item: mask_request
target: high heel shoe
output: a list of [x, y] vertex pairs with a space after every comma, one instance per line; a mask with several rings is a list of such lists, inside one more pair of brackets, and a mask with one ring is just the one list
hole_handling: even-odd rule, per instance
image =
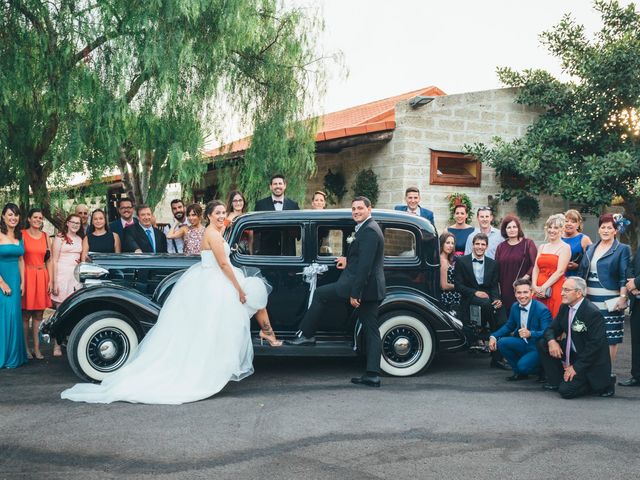
[[263, 345], [263, 342], [266, 341], [270, 347], [279, 347], [283, 345], [282, 341], [276, 339], [275, 334], [272, 329], [267, 330], [259, 330], [259, 334], [261, 345]]

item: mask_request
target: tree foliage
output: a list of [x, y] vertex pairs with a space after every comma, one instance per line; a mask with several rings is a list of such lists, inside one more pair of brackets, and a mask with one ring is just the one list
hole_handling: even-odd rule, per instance
[[506, 85], [519, 88], [516, 102], [541, 110], [541, 115], [522, 138], [510, 142], [497, 138], [492, 146], [477, 144], [468, 148], [471, 153], [494, 167], [502, 182], [501, 199], [523, 198], [529, 195], [549, 194], [584, 204], [587, 209], [596, 210], [611, 203], [616, 196], [623, 199], [626, 213], [633, 220], [633, 240], [637, 234], [640, 208], [640, 156], [638, 122], [640, 111], [640, 17], [633, 4], [623, 7], [616, 1], [595, 1], [594, 7], [602, 17], [602, 28], [590, 39], [582, 27], [568, 14], [555, 27], [541, 35], [542, 42], [555, 57], [559, 58], [563, 71], [571, 77], [570, 81], [562, 82], [544, 70], [527, 70], [517, 72], [509, 68], [498, 68], [499, 79]]
[[240, 173], [240, 185], [251, 193], [266, 186], [269, 172], [281, 171], [291, 178], [306, 178], [313, 169], [313, 124], [297, 122], [303, 115], [317, 83], [322, 81], [322, 75], [314, 70], [313, 45], [320, 26], [315, 16], [301, 10], [286, 10], [275, 0], [0, 0], [0, 188], [16, 190], [24, 204], [29, 204], [29, 189], [34, 203], [43, 206], [48, 217], [52, 218], [51, 189], [65, 185], [73, 172], [83, 172], [95, 180], [118, 167], [128, 190], [137, 200], [156, 205], [170, 180], [191, 184], [199, 182], [206, 168], [200, 154], [206, 134], [218, 135], [228, 118], [222, 108], [229, 108], [245, 124], [255, 126], [253, 142]]

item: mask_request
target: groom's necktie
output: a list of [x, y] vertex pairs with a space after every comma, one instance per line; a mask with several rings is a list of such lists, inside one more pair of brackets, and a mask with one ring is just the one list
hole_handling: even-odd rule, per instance
[[567, 335], [565, 349], [565, 366], [569, 366], [570, 364], [571, 340], [572, 324], [575, 314], [575, 310], [573, 307], [569, 307], [568, 322]]
[[154, 240], [150, 229], [145, 229], [145, 232], [146, 234], [152, 249], [153, 253], [157, 252], [156, 251]]

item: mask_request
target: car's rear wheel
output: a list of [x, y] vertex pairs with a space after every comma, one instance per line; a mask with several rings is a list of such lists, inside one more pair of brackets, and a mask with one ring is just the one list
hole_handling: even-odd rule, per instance
[[127, 363], [138, 346], [139, 340], [136, 332], [125, 316], [120, 313], [112, 311], [99, 311], [86, 316], [75, 326], [70, 335], [67, 345], [67, 357], [70, 365], [75, 374], [85, 380], [96, 382], [102, 381], [105, 377], [119, 369]]
[[408, 376], [417, 374], [426, 369], [432, 361], [435, 351], [435, 338], [430, 328], [421, 321], [415, 313], [408, 311], [392, 311], [381, 316], [379, 329], [382, 341], [382, 354], [380, 366], [382, 371], [393, 376]]

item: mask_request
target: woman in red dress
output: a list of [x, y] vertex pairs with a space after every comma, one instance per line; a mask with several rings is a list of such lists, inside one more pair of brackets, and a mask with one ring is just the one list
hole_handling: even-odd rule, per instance
[[551, 312], [554, 318], [558, 312], [561, 304], [561, 292], [565, 277], [565, 272], [571, 256], [571, 247], [562, 240], [562, 233], [564, 229], [565, 218], [563, 214], [554, 214], [549, 217], [544, 226], [546, 238], [549, 242], [543, 244], [539, 247], [535, 265], [532, 272], [533, 293], [535, 298], [545, 304]]
[[[39, 337], [39, 327], [45, 309], [53, 306], [50, 298], [51, 288], [51, 271], [50, 254], [50, 242], [46, 233], [42, 231], [44, 217], [41, 209], [35, 207], [29, 211], [27, 218], [28, 228], [22, 231], [22, 236], [24, 244], [24, 290], [22, 300], [22, 311], [25, 344], [28, 358], [44, 359], [40, 350]], [[29, 349], [28, 343], [30, 319], [32, 323], [33, 351]]]

